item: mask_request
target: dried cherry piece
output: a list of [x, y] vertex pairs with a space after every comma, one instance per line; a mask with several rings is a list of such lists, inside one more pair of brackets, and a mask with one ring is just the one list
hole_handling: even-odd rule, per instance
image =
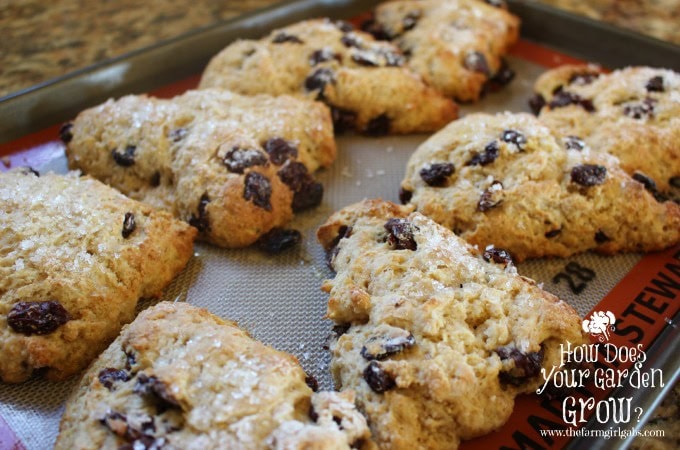
[[418, 172], [422, 180], [431, 187], [442, 187], [447, 183], [448, 177], [454, 173], [456, 167], [451, 163], [434, 163], [424, 167]]
[[336, 54], [332, 49], [328, 48], [324, 48], [319, 50], [314, 51], [310, 56], [309, 61], [311, 66], [315, 66], [323, 62], [330, 61], [334, 59], [340, 61], [340, 55]]
[[66, 144], [70, 143], [73, 137], [72, 130], [73, 126], [73, 122], [66, 122], [61, 126], [59, 130], [59, 134], [61, 141], [65, 144]]
[[638, 103], [632, 103], [625, 105], [623, 110], [623, 114], [634, 119], [648, 119], [654, 117], [654, 109], [657, 102], [656, 100], [648, 97]]
[[114, 383], [118, 381], [122, 381], [124, 382], [130, 380], [130, 374], [126, 370], [111, 368], [105, 368], [99, 372], [98, 377], [100, 383], [108, 389], [112, 390]]
[[198, 229], [199, 232], [205, 232], [210, 230], [210, 224], [207, 210], [207, 206], [210, 202], [210, 199], [207, 193], [204, 193], [201, 197], [197, 209], [198, 215], [192, 215], [189, 221], [190, 225]]
[[355, 127], [357, 117], [357, 113], [352, 111], [331, 106], [331, 114], [334, 126], [334, 131], [339, 133], [351, 130]]
[[332, 69], [325, 67], [321, 67], [312, 72], [305, 80], [304, 84], [306, 91], [311, 91], [318, 90], [317, 99], [322, 99], [324, 94], [324, 90], [327, 84], [335, 83], [335, 74]]
[[596, 242], [596, 243], [601, 244], [605, 243], [611, 240], [611, 238], [605, 233], [601, 230], [598, 230], [595, 234], [594, 238]]
[[272, 38], [272, 43], [276, 44], [285, 43], [290, 43], [303, 44], [304, 42], [298, 37], [294, 35], [284, 32], [280, 32]]
[[135, 231], [136, 227], [136, 223], [134, 213], [130, 212], [127, 212], [124, 217], [123, 225], [121, 233], [123, 238], [127, 238]]
[[648, 92], [664, 92], [664, 80], [662, 76], [654, 76], [647, 82], [645, 87]]
[[505, 142], [515, 144], [519, 150], [524, 151], [524, 146], [527, 142], [526, 136], [522, 133], [516, 130], [509, 129], [502, 132], [501, 139]]
[[135, 158], [136, 146], [132, 145], [127, 145], [123, 152], [119, 152], [118, 149], [113, 149], [111, 153], [114, 160], [118, 165], [124, 167], [129, 167], [135, 164]]
[[501, 264], [507, 266], [513, 263], [512, 257], [506, 250], [490, 245], [486, 247], [486, 248], [482, 255], [484, 260], [487, 262], [493, 262], [497, 264]]
[[534, 115], [538, 115], [542, 109], [546, 104], [545, 98], [540, 94], [536, 93], [529, 99], [528, 103], [530, 108]]
[[390, 331], [391, 335], [389, 334], [382, 336], [373, 336], [368, 339], [360, 352], [361, 356], [368, 360], [382, 360], [392, 355], [402, 352], [402, 351], [415, 345], [415, 338], [412, 334], [405, 330], [391, 327]]
[[275, 228], [263, 235], [258, 239], [257, 244], [260, 249], [268, 253], [273, 254], [280, 253], [297, 245], [301, 241], [302, 237], [299, 231], [292, 229]]
[[249, 172], [245, 178], [243, 197], [246, 200], [252, 201], [257, 206], [268, 211], [272, 210], [271, 202], [270, 201], [272, 190], [271, 183], [267, 177], [257, 172]]
[[402, 20], [402, 27], [403, 31], [408, 31], [414, 28], [421, 17], [421, 11], [415, 10], [406, 14]]
[[582, 151], [585, 147], [585, 142], [577, 136], [566, 136], [563, 140], [565, 146], [567, 150], [573, 150]]
[[485, 147], [483, 152], [474, 154], [470, 160], [466, 162], [467, 166], [475, 165], [479, 165], [484, 166], [489, 164], [493, 162], [498, 158], [500, 153], [500, 149], [496, 141], [492, 141]]
[[48, 300], [50, 301], [17, 302], [11, 309], [7, 315], [7, 322], [10, 328], [14, 331], [28, 336], [33, 335], [45, 335], [50, 334], [69, 321], [71, 317], [67, 310], [57, 301]]
[[413, 192], [400, 187], [399, 194], [400, 203], [405, 204], [409, 203], [412, 198]]
[[607, 169], [603, 166], [591, 164], [582, 164], [572, 168], [571, 173], [571, 181], [584, 186], [588, 187], [602, 184], [606, 180]]
[[514, 367], [500, 372], [499, 376], [502, 382], [520, 386], [525, 380], [537, 376], [540, 372], [541, 366], [544, 356], [543, 346], [538, 352], [525, 353], [514, 347], [502, 347], [495, 350], [503, 362], [510, 360], [514, 363]]
[[397, 218], [392, 218], [387, 221], [384, 226], [388, 233], [387, 242], [394, 250], [403, 250], [405, 249], [415, 251], [417, 248], [417, 244], [414, 237], [414, 233], [420, 229], [405, 219]]
[[373, 391], [377, 393], [382, 393], [395, 388], [396, 386], [395, 381], [391, 375], [387, 373], [377, 361], [371, 361], [364, 370], [363, 377], [366, 382]]
[[262, 166], [266, 165], [268, 161], [266, 156], [259, 149], [243, 149], [238, 147], [234, 147], [226, 153], [223, 159], [223, 163], [227, 168], [231, 172], [240, 174], [244, 173], [245, 169], [254, 166]]
[[474, 72], [481, 73], [488, 77], [492, 76], [486, 59], [483, 53], [476, 51], [470, 51], [465, 55], [464, 62], [464, 67], [469, 70]]
[[380, 115], [371, 119], [366, 126], [364, 130], [365, 133], [370, 136], [382, 136], [390, 133], [391, 119], [384, 113]]
[[594, 106], [591, 100], [585, 99], [578, 95], [574, 93], [563, 90], [561, 87], [554, 93], [554, 95], [552, 99], [548, 105], [552, 108], [558, 108], [563, 107], [574, 104], [580, 106], [589, 112], [594, 112], [595, 110]]
[[264, 148], [268, 155], [270, 160], [276, 165], [283, 165], [287, 160], [296, 158], [298, 154], [297, 146], [293, 143], [285, 140], [279, 137], [275, 137], [268, 140], [264, 144]]

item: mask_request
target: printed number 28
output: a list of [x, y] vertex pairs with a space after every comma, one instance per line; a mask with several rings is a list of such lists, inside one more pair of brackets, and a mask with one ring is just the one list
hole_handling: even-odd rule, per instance
[[595, 278], [596, 274], [592, 269], [582, 266], [575, 262], [569, 262], [565, 267], [564, 271], [557, 274], [553, 279], [553, 284], [558, 284], [562, 280], [566, 281], [569, 287], [574, 294], [580, 294], [586, 287], [588, 282]]

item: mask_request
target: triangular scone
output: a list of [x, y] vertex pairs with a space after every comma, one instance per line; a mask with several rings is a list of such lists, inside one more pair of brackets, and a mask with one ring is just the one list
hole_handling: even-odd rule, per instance
[[323, 101], [331, 107], [337, 131], [352, 128], [371, 135], [424, 132], [437, 130], [457, 117], [457, 105], [423, 83], [419, 76], [404, 66], [404, 58], [397, 48], [386, 42], [378, 42], [369, 34], [352, 30], [351, 25], [318, 19], [302, 22], [274, 31], [261, 40], [243, 40], [233, 43], [213, 58], [203, 74], [200, 88], [218, 87], [249, 95], [264, 93], [275, 95], [290, 94]]
[[418, 210], [480, 248], [493, 244], [510, 252], [516, 260], [546, 256], [567, 256], [588, 250], [609, 254], [622, 251], [648, 251], [659, 250], [676, 244], [680, 238], [680, 206], [670, 201], [661, 203], [639, 182], [630, 177], [619, 167], [617, 159], [605, 153], [592, 151], [583, 141], [572, 137], [558, 137], [532, 115], [503, 113], [496, 115], [474, 114], [452, 123], [421, 145], [409, 160], [401, 194], [402, 201], [413, 203]]
[[596, 65], [567, 65], [549, 71], [541, 75], [536, 82], [534, 88], [537, 94], [531, 101], [531, 105], [543, 123], [558, 133], [579, 137], [594, 150], [607, 152], [619, 158], [622, 167], [626, 172], [659, 191], [680, 199], [680, 74], [671, 70], [645, 67], [630, 67], [607, 74]]
[[316, 449], [343, 450], [372, 448], [366, 419], [355, 409], [353, 392], [313, 392], [308, 383], [313, 385], [313, 378], [308, 378], [293, 355], [277, 351], [251, 338], [234, 323], [224, 321], [205, 310], [183, 303], [164, 302], [143, 312], [92, 365], [67, 403], [55, 449], [93, 448], [196, 449], [240, 449], [244, 450], [279, 449], [301, 450]]
[[486, 2], [479, 0], [426, 0], [422, 1], [397, 1], [385, 2], [377, 7], [375, 13], [375, 26], [407, 54], [408, 66], [423, 77], [426, 82], [446, 95], [462, 101], [477, 101], [486, 83], [496, 75], [499, 83], [508, 83], [513, 77], [505, 66], [502, 57], [519, 37], [519, 19], [501, 7], [492, 6], [486, 3], [495, 3], [501, 6], [502, 2]]
[[193, 253], [193, 241], [197, 231], [168, 214], [131, 199], [98, 181], [75, 172], [66, 175], [46, 174], [38, 175], [36, 171], [17, 169], [0, 175], [0, 381], [14, 383], [26, 381], [35, 372], [42, 373], [50, 380], [62, 380], [83, 370], [119, 333], [122, 326], [134, 318], [139, 299], [156, 297], [186, 265]]
[[127, 96], [84, 111], [72, 122], [61, 129], [70, 168], [79, 169], [115, 187], [131, 197], [169, 211], [199, 229], [201, 239], [226, 247], [243, 247], [251, 244], [270, 231], [285, 226], [296, 211], [319, 205], [324, 189], [310, 174], [318, 168], [329, 166], [335, 157], [332, 123], [328, 109], [320, 103], [286, 96], [244, 96], [221, 90], [209, 89], [189, 92], [169, 100], [140, 96]]
[[332, 358], [331, 369], [339, 388], [355, 390], [358, 405], [366, 414], [375, 439], [381, 449], [456, 449], [460, 441], [488, 433], [500, 427], [511, 415], [516, 395], [534, 391], [545, 382], [540, 370], [560, 370], [561, 344], [581, 345], [587, 341], [582, 334], [580, 318], [570, 306], [538, 287], [534, 282], [519, 275], [505, 253], [497, 249], [490, 249], [482, 255], [451, 232], [408, 207], [372, 199], [350, 206], [334, 214], [318, 231], [318, 238], [330, 255], [330, 263], [337, 275], [324, 283], [324, 290], [330, 294], [327, 314], [336, 324], [337, 339], [331, 344]]

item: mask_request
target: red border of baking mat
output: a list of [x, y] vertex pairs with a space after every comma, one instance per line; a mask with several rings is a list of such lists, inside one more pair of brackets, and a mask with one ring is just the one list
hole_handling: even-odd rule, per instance
[[[679, 293], [672, 291], [680, 286], [680, 245], [664, 252], [646, 255], [639, 262], [592, 310], [612, 311], [617, 318], [617, 327], [609, 342], [618, 346], [643, 344], [645, 350], [659, 334], [665, 325], [664, 318], [673, 316], [680, 308]], [[560, 448], [568, 442], [569, 437], [541, 437], [539, 429], [566, 429], [567, 425], [562, 421], [560, 400], [548, 401], [534, 395], [524, 395], [517, 398], [514, 412], [506, 424], [496, 432], [471, 440], [462, 442], [460, 448], [466, 450], [482, 448], [517, 449], [549, 449]], [[33, 165], [37, 167], [63, 153], [64, 147], [57, 137], [60, 125], [56, 125], [0, 146], [1, 172], [10, 167]], [[521, 40], [511, 50], [509, 54], [549, 68], [581, 61], [525, 40]], [[196, 87], [201, 75], [196, 75], [150, 92], [154, 96], [168, 98]], [[0, 416], [0, 448], [16, 450], [25, 448]], [[596, 400], [604, 398], [609, 392], [585, 386]], [[618, 368], [623, 369], [627, 365], [621, 364]]]

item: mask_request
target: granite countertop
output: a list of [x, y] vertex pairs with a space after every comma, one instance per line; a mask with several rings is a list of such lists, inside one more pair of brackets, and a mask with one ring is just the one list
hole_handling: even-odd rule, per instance
[[[3, 36], [0, 42], [0, 98], [92, 64], [148, 46], [250, 11], [275, 4], [280, 0], [193, 0], [189, 2], [177, 0], [149, 0], [145, 2], [126, 0], [102, 0], [91, 2], [71, 0], [55, 0], [48, 2], [37, 0], [1, 0], [0, 27]], [[545, 3], [596, 19], [601, 20], [680, 45], [680, 0], [539, 0]], [[676, 448], [680, 439], [680, 385], [678, 385], [658, 410], [646, 429], [665, 429], [666, 439], [637, 439], [632, 447], [641, 449], [660, 448]]]

